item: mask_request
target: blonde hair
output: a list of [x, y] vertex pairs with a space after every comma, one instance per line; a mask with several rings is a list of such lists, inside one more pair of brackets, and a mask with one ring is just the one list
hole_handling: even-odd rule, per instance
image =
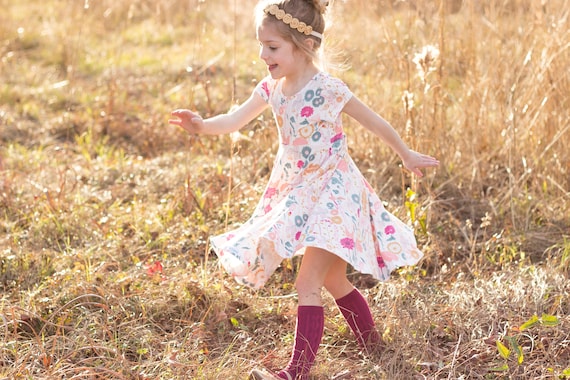
[[[271, 23], [276, 26], [277, 30], [281, 37], [293, 43], [296, 47], [302, 51], [319, 67], [324, 71], [328, 64], [324, 51], [324, 41], [319, 37], [312, 35], [306, 35], [291, 27], [281, 20], [270, 14], [266, 13], [266, 9], [270, 6], [275, 4], [286, 13], [311, 27], [316, 32], [323, 34], [325, 29], [325, 19], [324, 15], [329, 1], [321, 0], [265, 0], [259, 2], [256, 8], [256, 25], [259, 26], [265, 23]], [[304, 42], [308, 38], [313, 39], [312, 49]]]

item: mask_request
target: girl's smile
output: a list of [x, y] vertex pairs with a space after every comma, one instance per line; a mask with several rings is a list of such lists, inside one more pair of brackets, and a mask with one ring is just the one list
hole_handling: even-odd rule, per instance
[[306, 83], [318, 70], [313, 63], [304, 52], [297, 48], [293, 42], [282, 37], [276, 25], [271, 22], [264, 22], [257, 28], [257, 36], [260, 46], [259, 57], [266, 63], [269, 73], [273, 79], [285, 79], [284, 91], [290, 93], [294, 93], [299, 89], [303, 87]]
[[280, 78], [295, 74], [298, 70], [295, 58], [297, 50], [293, 43], [281, 37], [276, 27], [273, 23], [264, 23], [258, 29], [258, 38], [260, 45], [260, 57], [267, 65], [269, 71], [274, 79]]

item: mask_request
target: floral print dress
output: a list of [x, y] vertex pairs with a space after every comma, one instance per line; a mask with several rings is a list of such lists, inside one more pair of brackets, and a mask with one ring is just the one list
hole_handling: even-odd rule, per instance
[[294, 96], [285, 96], [282, 92], [282, 81], [267, 77], [259, 83], [255, 90], [272, 107], [279, 131], [279, 148], [268, 184], [250, 219], [238, 228], [211, 238], [211, 244], [222, 266], [240, 283], [256, 288], [261, 288], [284, 259], [303, 253], [306, 247], [318, 247], [336, 254], [360, 272], [370, 274], [378, 280], [386, 280], [392, 270], [401, 266], [416, 264], [422, 257], [411, 228], [389, 213], [348, 154], [346, 138], [341, 121], [341, 111], [353, 95], [344, 82], [320, 71]]

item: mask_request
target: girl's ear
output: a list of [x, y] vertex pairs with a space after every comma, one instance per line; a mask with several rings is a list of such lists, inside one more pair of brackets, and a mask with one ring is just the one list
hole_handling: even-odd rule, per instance
[[310, 51], [312, 51], [314, 48], [315, 41], [311, 38], [305, 38], [303, 42]]

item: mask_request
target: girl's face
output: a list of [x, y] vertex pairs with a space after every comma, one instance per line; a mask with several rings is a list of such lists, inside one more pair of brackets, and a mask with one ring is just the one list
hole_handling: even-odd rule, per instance
[[264, 22], [257, 28], [257, 38], [260, 44], [260, 58], [267, 64], [269, 72], [273, 79], [277, 79], [287, 77], [291, 79], [299, 76], [303, 69], [307, 59], [304, 53], [299, 49], [292, 42], [285, 39], [278, 33], [277, 28], [273, 22]]

